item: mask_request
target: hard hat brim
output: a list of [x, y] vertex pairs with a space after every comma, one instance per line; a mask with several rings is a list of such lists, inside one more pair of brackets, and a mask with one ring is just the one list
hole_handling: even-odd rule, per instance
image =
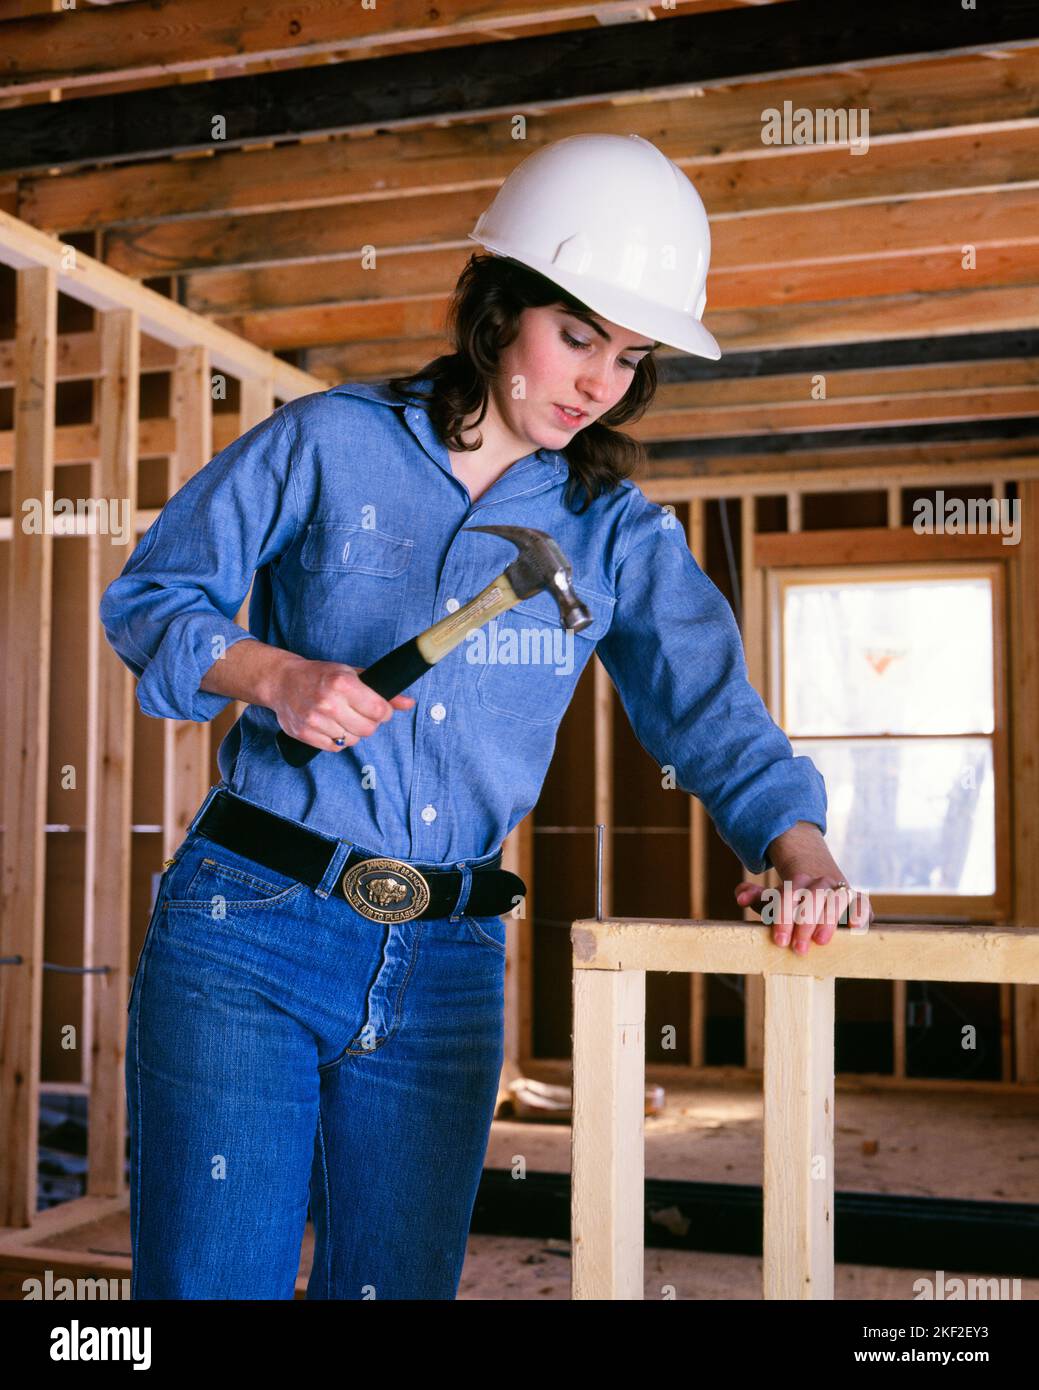
[[693, 315], [651, 303], [635, 293], [560, 268], [530, 253], [517, 254], [503, 245], [491, 244], [470, 233], [468, 238], [495, 254], [516, 260], [534, 270], [584, 303], [591, 310], [604, 319], [684, 352], [711, 360], [719, 360], [722, 354], [716, 339]]

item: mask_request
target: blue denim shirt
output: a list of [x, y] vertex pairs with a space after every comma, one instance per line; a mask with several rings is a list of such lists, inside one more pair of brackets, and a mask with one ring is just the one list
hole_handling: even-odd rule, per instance
[[[578, 516], [563, 503], [568, 464], [562, 453], [543, 448], [512, 464], [473, 505], [423, 405], [399, 402], [385, 384], [344, 384], [291, 401], [222, 450], [169, 500], [102, 597], [99, 613], [108, 641], [137, 678], [139, 707], [150, 717], [210, 721], [230, 700], [198, 687], [223, 647], [251, 638], [310, 657], [364, 667], [468, 601], [504, 569], [517, 552], [501, 537], [466, 530], [467, 524], [513, 524], [546, 530], [572, 563], [574, 588], [594, 618], [579, 634], [562, 628], [558, 607], [547, 591], [526, 599], [469, 637], [408, 690], [418, 702], [342, 752], [319, 752], [305, 768], [291, 768], [276, 750], [277, 718], [271, 710], [250, 704], [219, 745], [218, 768], [229, 791], [331, 837], [428, 867], [489, 859], [538, 799], [561, 721], [582, 671], [596, 648], [642, 746], [677, 787], [701, 799], [725, 841], [752, 872], [765, 868], [767, 844], [800, 819], [825, 827], [826, 795], [822, 777], [808, 758], [796, 756], [747, 679], [741, 639], [728, 603], [696, 563], [675, 517], [626, 480]], [[247, 633], [234, 622], [255, 573]]]

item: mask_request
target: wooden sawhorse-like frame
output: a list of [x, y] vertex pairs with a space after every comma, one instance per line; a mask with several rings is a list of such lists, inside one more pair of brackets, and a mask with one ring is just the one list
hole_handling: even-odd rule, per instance
[[839, 930], [825, 947], [813, 944], [804, 958], [771, 943], [771, 929], [763, 924], [665, 919], [578, 919], [572, 926], [574, 985], [572, 1176], [572, 1299], [643, 1299], [644, 1213], [645, 977], [647, 971], [759, 974], [765, 978], [764, 1049], [763, 1291], [765, 1299], [832, 1299], [834, 1295], [834, 982], [836, 977], [1039, 984], [1039, 928], [893, 925], [862, 932]]

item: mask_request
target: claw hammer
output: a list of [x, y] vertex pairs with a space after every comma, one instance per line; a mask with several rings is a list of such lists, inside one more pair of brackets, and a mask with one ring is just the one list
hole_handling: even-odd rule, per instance
[[[405, 690], [464, 640], [466, 636], [522, 600], [544, 590], [552, 594], [558, 604], [563, 625], [567, 630], [580, 631], [592, 623], [592, 616], [573, 590], [571, 565], [552, 537], [544, 531], [516, 525], [489, 525], [464, 528], [498, 535], [515, 544], [517, 553], [509, 564], [479, 593], [459, 609], [403, 643], [357, 674], [362, 682], [388, 700]], [[295, 739], [280, 729], [276, 741], [283, 758], [294, 767], [302, 767], [322, 750]]]

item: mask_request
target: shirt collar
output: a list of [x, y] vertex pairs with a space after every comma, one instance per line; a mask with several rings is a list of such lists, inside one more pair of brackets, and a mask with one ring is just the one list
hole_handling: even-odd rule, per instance
[[[346, 382], [332, 387], [328, 394], [346, 394], [370, 400], [406, 412], [405, 417], [426, 449], [447, 472], [451, 472], [446, 446], [441, 441], [429, 418], [428, 403], [421, 400], [410, 402], [398, 397], [387, 382], [365, 383]], [[567, 474], [568, 462], [563, 452], [541, 448], [527, 460], [519, 460], [523, 467], [536, 466], [544, 469], [546, 478], [551, 474]], [[414, 384], [413, 393], [421, 397], [429, 391], [432, 379], [424, 376]]]

